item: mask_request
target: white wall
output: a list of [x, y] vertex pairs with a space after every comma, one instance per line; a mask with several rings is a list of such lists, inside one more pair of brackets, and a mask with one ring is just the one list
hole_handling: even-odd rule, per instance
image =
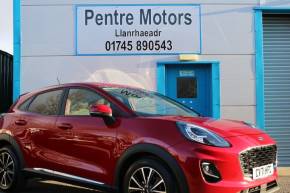
[[[74, 4], [81, 3], [85, 1], [75, 0], [40, 1], [32, 0], [24, 0], [22, 10], [22, 30], [23, 34], [21, 82], [22, 93], [36, 88], [57, 83], [57, 78], [62, 82], [97, 81], [128, 84], [142, 87], [153, 90], [156, 90], [156, 61], [163, 60], [177, 60], [177, 56], [161, 56], [97, 57], [92, 56], [88, 57], [74, 57]], [[253, 67], [254, 57], [255, 52], [254, 47], [254, 32], [253, 9], [259, 2], [253, 0], [241, 1], [230, 1], [222, 0], [216, 1], [210, 0], [204, 1], [197, 1], [189, 0], [178, 3], [202, 3], [202, 26], [203, 46], [201, 60], [219, 60], [221, 63], [221, 94], [222, 114], [223, 118], [228, 118], [245, 120], [255, 122], [255, 84], [254, 75], [255, 71]], [[177, 3], [174, 0], [159, 0], [158, 3]], [[87, 0], [86, 3], [100, 3], [103, 1], [93, 0]], [[135, 1], [126, 0], [121, 3], [135, 3]], [[105, 3], [119, 3], [121, 2], [112, 0]]]
[[[74, 56], [74, 4], [95, 3], [95, 4], [105, 2], [98, 0], [22, 0], [22, 57], [21, 80], [21, 92], [26, 92], [41, 87], [57, 83], [58, 78], [62, 83], [69, 82], [96, 81], [128, 84], [143, 87], [147, 89], [156, 90], [156, 61], [162, 60], [166, 61], [171, 60], [178, 60], [177, 56], [127, 56], [103, 57], [92, 56], [88, 57], [84, 56]], [[159, 0], [158, 3], [200, 3], [202, 8], [202, 51], [201, 60], [219, 60], [221, 63], [221, 92], [222, 118], [236, 119], [254, 122], [256, 118], [255, 113], [256, 108], [255, 93], [255, 65], [254, 8], [261, 3], [268, 3], [255, 0], [185, 0], [180, 1], [172, 0]], [[122, 3], [136, 3], [136, 0], [122, 0]], [[120, 0], [107, 0], [106, 3], [120, 3]], [[156, 1], [145, 1], [145, 3], [157, 3]]]
[[0, 0], [0, 50], [2, 50], [11, 54], [13, 54], [13, 1], [11, 0]]
[[288, 8], [290, 4], [290, 0], [259, 0], [259, 4], [262, 6], [271, 6], [280, 7], [284, 7], [288, 6]]

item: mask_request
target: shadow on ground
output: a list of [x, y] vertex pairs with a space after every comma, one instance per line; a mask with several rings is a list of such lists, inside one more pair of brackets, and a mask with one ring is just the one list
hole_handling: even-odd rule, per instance
[[[47, 181], [33, 180], [28, 183], [28, 184], [26, 189], [18, 193], [101, 193], [98, 191], [92, 190], [76, 186], [66, 184], [58, 182], [52, 181]], [[290, 193], [290, 177], [280, 177], [279, 180], [279, 185], [281, 189], [276, 193]]]

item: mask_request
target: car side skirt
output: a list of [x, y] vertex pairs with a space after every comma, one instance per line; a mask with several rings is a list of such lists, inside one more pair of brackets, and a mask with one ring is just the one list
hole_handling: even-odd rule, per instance
[[101, 182], [96, 181], [77, 176], [76, 176], [69, 174], [51, 170], [43, 168], [25, 168], [24, 170], [23, 168], [24, 175], [29, 178], [33, 178], [38, 177], [49, 180], [54, 180], [71, 184], [78, 185], [84, 187], [98, 190], [103, 192], [114, 193], [116, 192], [116, 189], [112, 187]]

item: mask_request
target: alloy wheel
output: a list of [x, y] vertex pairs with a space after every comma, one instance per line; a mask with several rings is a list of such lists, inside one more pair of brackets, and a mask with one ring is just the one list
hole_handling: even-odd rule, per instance
[[2, 189], [8, 189], [12, 185], [14, 177], [15, 171], [15, 165], [14, 161], [11, 156], [8, 152], [2, 152], [0, 155], [0, 185]]
[[137, 169], [132, 175], [129, 182], [128, 192], [131, 193], [166, 193], [166, 185], [164, 180], [162, 176], [154, 169], [150, 167], [144, 167]]

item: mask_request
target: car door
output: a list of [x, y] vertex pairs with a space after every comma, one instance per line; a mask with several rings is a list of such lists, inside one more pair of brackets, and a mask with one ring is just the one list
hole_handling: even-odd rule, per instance
[[[26, 128], [27, 132], [25, 137], [30, 140], [25, 140], [24, 145], [30, 152], [32, 158], [32, 168], [54, 168], [55, 166], [54, 159], [55, 161], [55, 154], [52, 150], [56, 144], [54, 142], [55, 136], [57, 136], [58, 132], [55, 127], [56, 122], [60, 109], [61, 104], [61, 100], [63, 93], [63, 89], [58, 89], [54, 90], [46, 91], [36, 95], [28, 107], [25, 113]], [[57, 146], [63, 146], [61, 141]]]
[[58, 149], [62, 155], [63, 161], [67, 164], [63, 167], [62, 172], [72, 174], [70, 175], [78, 176], [104, 183], [109, 183], [108, 175], [113, 171], [113, 156], [115, 145], [117, 127], [108, 127], [104, 122], [103, 118], [90, 116], [89, 109], [92, 104], [100, 104], [113, 105], [95, 91], [84, 88], [71, 88], [67, 90], [67, 96], [65, 100], [63, 111], [63, 115], [59, 116], [56, 123], [56, 127], [61, 130], [66, 130], [67, 132], [65, 146]]

